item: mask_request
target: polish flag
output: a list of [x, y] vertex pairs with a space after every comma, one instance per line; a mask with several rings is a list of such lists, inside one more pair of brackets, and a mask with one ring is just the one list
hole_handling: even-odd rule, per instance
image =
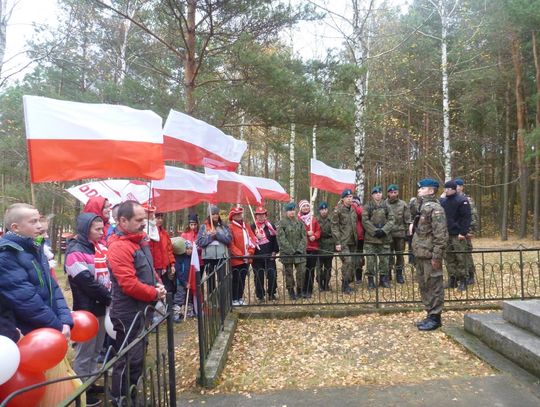
[[214, 175], [208, 175], [185, 169], [169, 166], [165, 166], [165, 177], [163, 180], [153, 181], [151, 185], [153, 189], [153, 203], [159, 212], [169, 212], [192, 206], [204, 201], [211, 202], [215, 201], [218, 188], [218, 176]]
[[266, 178], [249, 176], [243, 176], [243, 178], [247, 179], [250, 183], [256, 187], [263, 199], [275, 200], [277, 201], [290, 202], [291, 200], [290, 196], [286, 192], [282, 186], [275, 180]]
[[338, 194], [341, 194], [343, 190], [348, 189], [354, 190], [355, 186], [355, 172], [351, 170], [341, 169], [336, 169], [328, 166], [322, 162], [311, 158], [310, 185], [312, 187]]
[[164, 160], [176, 161], [196, 166], [202, 166], [222, 170], [235, 171], [247, 147], [247, 143], [227, 135], [217, 128], [183, 113], [171, 110], [165, 124], [163, 131], [164, 143], [163, 150]]
[[148, 201], [150, 193], [150, 189], [148, 183], [135, 180], [128, 180], [117, 179], [113, 180], [107, 180], [90, 182], [68, 188], [65, 190], [84, 204], [91, 198], [96, 196], [100, 196], [107, 199], [112, 206], [128, 200], [134, 200], [140, 203]]
[[197, 295], [196, 284], [196, 272], [200, 271], [200, 264], [198, 252], [197, 247], [195, 243], [193, 243], [193, 247], [191, 257], [189, 274], [188, 279], [188, 287], [194, 297]]
[[233, 172], [205, 168], [205, 173], [208, 175], [218, 175], [218, 190], [214, 202], [221, 202], [254, 205], [263, 203], [263, 199], [256, 186], [251, 183], [247, 178]]
[[41, 97], [24, 95], [23, 100], [31, 180], [33, 182], [78, 180], [88, 178], [123, 178], [127, 177], [151, 179], [161, 179], [164, 175], [162, 133], [161, 127], [162, 121], [158, 115], [151, 111], [136, 110], [125, 106], [101, 104], [92, 104], [64, 101]]

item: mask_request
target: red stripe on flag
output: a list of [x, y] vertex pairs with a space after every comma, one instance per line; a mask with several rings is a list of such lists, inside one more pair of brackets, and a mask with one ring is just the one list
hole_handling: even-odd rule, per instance
[[218, 188], [214, 202], [232, 203], [247, 204], [249, 205], [262, 204], [262, 202], [258, 202], [257, 199], [249, 189], [249, 188], [242, 184], [232, 181], [218, 180]]
[[239, 163], [229, 161], [220, 156], [201, 147], [176, 138], [165, 135], [163, 137], [163, 156], [164, 160], [176, 161], [196, 166], [205, 166], [220, 170], [235, 171]]
[[287, 193], [284, 193], [267, 189], [257, 188], [257, 189], [263, 198], [266, 199], [280, 201], [286, 202], [290, 202], [291, 198], [290, 197]]
[[215, 198], [214, 194], [199, 193], [195, 191], [175, 190], [154, 189], [155, 193], [153, 201], [159, 212], [169, 212], [193, 206], [205, 201], [213, 201]]
[[91, 178], [121, 178], [128, 177], [152, 179], [162, 179], [165, 175], [165, 171], [161, 144], [144, 142], [108, 140], [70, 140], [48, 139], [27, 139], [31, 178], [31, 182], [62, 181], [67, 181]]
[[355, 185], [347, 183], [340, 182], [328, 177], [312, 173], [310, 175], [310, 186], [314, 188], [319, 188], [319, 189], [338, 194], [340, 194], [346, 189], [350, 189], [354, 191]]

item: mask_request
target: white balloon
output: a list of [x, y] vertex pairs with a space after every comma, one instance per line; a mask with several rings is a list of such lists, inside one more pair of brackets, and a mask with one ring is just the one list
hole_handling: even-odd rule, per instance
[[116, 339], [116, 332], [114, 329], [113, 324], [111, 320], [109, 310], [110, 310], [109, 307], [107, 307], [105, 319], [105, 329], [108, 335], [114, 340]]
[[19, 349], [15, 343], [9, 338], [5, 336], [0, 336], [0, 360], [2, 361], [0, 364], [0, 385], [1, 385], [8, 381], [14, 375], [18, 368], [20, 360], [20, 354]]

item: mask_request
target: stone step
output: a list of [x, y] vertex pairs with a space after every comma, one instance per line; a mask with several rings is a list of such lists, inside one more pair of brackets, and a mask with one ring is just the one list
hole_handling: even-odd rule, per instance
[[516, 301], [507, 301], [503, 302], [503, 318], [507, 321], [519, 327], [529, 331], [540, 337], [540, 300], [518, 300]]
[[536, 376], [540, 378], [540, 338], [532, 333], [516, 326], [505, 320], [501, 313], [491, 313], [487, 314], [465, 314], [464, 323], [465, 330], [477, 336], [485, 343], [492, 348], [505, 356]]

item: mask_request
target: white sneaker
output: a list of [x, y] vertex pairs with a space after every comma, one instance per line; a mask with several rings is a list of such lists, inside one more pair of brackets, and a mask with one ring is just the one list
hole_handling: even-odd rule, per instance
[[241, 305], [239, 301], [235, 300], [233, 300], [232, 303], [233, 306], [239, 306]]
[[241, 300], [238, 300], [239, 305], [242, 306], [246, 305], [244, 300], [243, 299], [239, 299]]

